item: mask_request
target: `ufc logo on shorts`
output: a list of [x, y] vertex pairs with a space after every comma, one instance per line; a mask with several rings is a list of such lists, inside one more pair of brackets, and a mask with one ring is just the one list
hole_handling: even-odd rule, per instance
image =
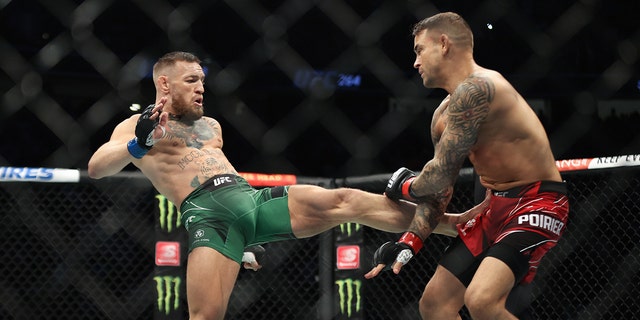
[[533, 213], [531, 214], [523, 215], [518, 217], [518, 224], [521, 225], [526, 224], [528, 225], [545, 229], [559, 236], [564, 224], [562, 221], [543, 214], [537, 214]]
[[216, 186], [216, 187], [226, 183], [231, 183], [233, 182], [231, 178], [229, 177], [223, 176], [225, 177], [221, 177], [215, 178], [213, 180], [213, 185]]

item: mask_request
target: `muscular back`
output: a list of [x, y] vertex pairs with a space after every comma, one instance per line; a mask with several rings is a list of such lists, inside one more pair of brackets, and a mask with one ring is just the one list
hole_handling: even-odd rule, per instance
[[[488, 103], [488, 112], [482, 123], [478, 126], [476, 139], [469, 150], [468, 157], [480, 177], [481, 182], [485, 187], [497, 190], [502, 190], [540, 180], [561, 181], [545, 131], [537, 116], [526, 102], [508, 82], [497, 72], [485, 69], [478, 69], [471, 77], [480, 77], [490, 85], [494, 91], [492, 98]], [[443, 101], [434, 114], [431, 129], [434, 145], [441, 143], [440, 138], [452, 119], [449, 108], [451, 95]], [[457, 89], [454, 94], [459, 94]]]
[[176, 205], [180, 205], [184, 198], [198, 186], [214, 175], [227, 173], [238, 174], [221, 150], [223, 143], [220, 125], [215, 119], [204, 117], [196, 121], [186, 122], [176, 119], [170, 118], [165, 127], [166, 133], [142, 159], [133, 162], [150, 180], [159, 192], [165, 196]]

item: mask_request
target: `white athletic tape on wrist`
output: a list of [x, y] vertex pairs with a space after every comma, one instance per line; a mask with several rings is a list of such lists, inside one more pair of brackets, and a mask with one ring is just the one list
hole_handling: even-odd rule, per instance
[[146, 146], [153, 146], [155, 143], [155, 139], [154, 141], [153, 135], [154, 131], [151, 131], [148, 135], [146, 140], [145, 143]]
[[403, 249], [398, 255], [396, 259], [396, 261], [401, 263], [404, 265], [410, 261], [410, 260], [413, 256], [412, 252], [408, 249]]
[[[164, 126], [158, 125], [158, 127], [162, 130], [162, 134], [160, 138], [157, 139], [153, 138], [152, 139], [152, 144], [155, 145], [155, 143], [162, 139], [166, 137], [166, 130]], [[153, 136], [153, 131], [152, 134]]]

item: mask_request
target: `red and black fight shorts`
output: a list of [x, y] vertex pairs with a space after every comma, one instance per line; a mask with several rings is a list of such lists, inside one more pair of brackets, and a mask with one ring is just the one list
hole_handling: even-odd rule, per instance
[[490, 203], [487, 209], [463, 225], [458, 225], [458, 237], [445, 253], [439, 264], [455, 275], [467, 287], [484, 257], [490, 256], [505, 262], [513, 272], [517, 283], [527, 284], [532, 281], [542, 258], [556, 244], [566, 229], [569, 209], [566, 182], [541, 181], [503, 191], [492, 191]]

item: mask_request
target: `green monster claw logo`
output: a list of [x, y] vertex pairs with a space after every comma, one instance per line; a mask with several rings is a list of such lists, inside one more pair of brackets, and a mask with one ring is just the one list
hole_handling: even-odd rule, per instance
[[180, 287], [182, 281], [180, 277], [166, 276], [157, 276], [153, 278], [156, 282], [157, 297], [157, 301], [158, 311], [163, 312], [167, 315], [172, 311], [178, 310], [180, 303]]
[[340, 230], [341, 234], [345, 234], [345, 232], [349, 238], [352, 234], [352, 232], [356, 232], [360, 230], [361, 229], [361, 225], [357, 223], [344, 223], [340, 225]]
[[177, 210], [174, 204], [161, 194], [157, 194], [155, 197], [158, 199], [159, 219], [161, 229], [169, 233], [171, 233], [174, 229], [174, 220], [175, 222], [175, 228], [181, 227], [181, 214], [179, 210]]
[[340, 301], [340, 314], [346, 314], [349, 319], [352, 314], [352, 307], [355, 303], [355, 312], [359, 312], [361, 308], [361, 292], [362, 284], [361, 280], [345, 279], [341, 280], [336, 280], [335, 282], [338, 286], [338, 290]]

